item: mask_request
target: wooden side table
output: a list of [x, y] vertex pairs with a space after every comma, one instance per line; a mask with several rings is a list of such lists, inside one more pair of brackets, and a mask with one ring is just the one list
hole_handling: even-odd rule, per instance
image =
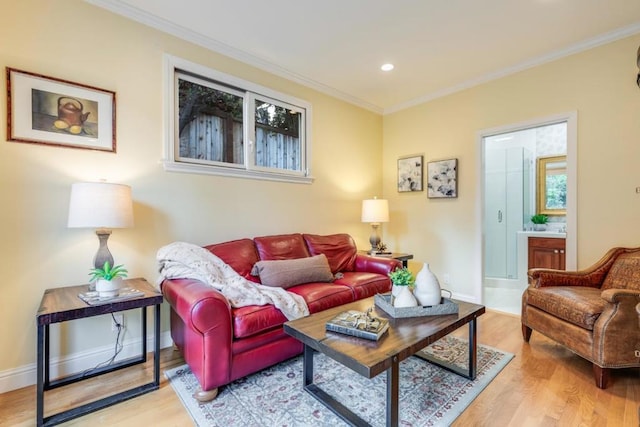
[[[88, 291], [88, 285], [47, 289], [44, 294], [36, 317], [37, 323], [37, 409], [36, 414], [37, 426], [52, 426], [140, 395], [159, 388], [160, 357], [160, 306], [163, 301], [163, 296], [143, 278], [124, 280], [124, 286], [141, 291], [145, 295], [129, 299], [98, 305], [89, 305], [79, 298], [77, 294]], [[52, 380], [50, 378], [50, 339], [49, 328], [51, 324], [128, 310], [141, 308], [142, 342], [142, 355], [130, 358], [93, 370], [86, 374], [80, 373]], [[49, 390], [120, 369], [147, 362], [147, 326], [146, 309], [150, 306], [155, 306], [154, 329], [154, 376], [153, 381], [59, 413], [44, 418], [44, 392]]]
[[357, 251], [360, 253], [366, 255], [377, 257], [388, 258], [392, 258], [398, 260], [402, 262], [403, 267], [407, 267], [408, 265], [408, 260], [413, 259], [413, 254], [401, 253], [391, 252], [393, 253], [382, 255], [369, 255], [367, 251]]

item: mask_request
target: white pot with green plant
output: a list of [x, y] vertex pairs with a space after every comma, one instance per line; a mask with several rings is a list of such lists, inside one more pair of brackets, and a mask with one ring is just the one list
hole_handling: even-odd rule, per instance
[[95, 268], [90, 271], [90, 282], [95, 282], [96, 290], [100, 297], [113, 297], [119, 295], [119, 290], [122, 286], [122, 279], [127, 277], [128, 272], [123, 265], [117, 265], [112, 268], [108, 260], [106, 261], [102, 268]]
[[398, 308], [403, 307], [414, 307], [418, 305], [417, 301], [414, 296], [411, 288], [415, 282], [415, 278], [411, 272], [406, 266], [402, 268], [398, 268], [388, 274], [393, 284], [392, 293], [393, 297], [393, 306]]
[[533, 223], [533, 227], [534, 231], [545, 231], [547, 227], [548, 218], [546, 215], [540, 214], [536, 214], [531, 217], [531, 222]]

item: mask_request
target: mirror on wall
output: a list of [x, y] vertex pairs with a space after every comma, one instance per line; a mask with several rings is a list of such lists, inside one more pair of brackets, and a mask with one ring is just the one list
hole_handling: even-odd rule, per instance
[[566, 198], [567, 188], [566, 155], [559, 156], [541, 157], [537, 159], [537, 213], [547, 215], [566, 215]]

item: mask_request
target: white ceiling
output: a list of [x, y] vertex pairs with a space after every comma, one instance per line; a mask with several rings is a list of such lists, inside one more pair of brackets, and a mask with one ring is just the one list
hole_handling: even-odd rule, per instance
[[[86, 1], [253, 65], [378, 112], [391, 112], [545, 62], [640, 32], [640, 0], [261, 0], [86, 0]], [[390, 61], [397, 67], [390, 73], [381, 72], [379, 66]], [[636, 52], [629, 52], [630, 65], [636, 63]]]

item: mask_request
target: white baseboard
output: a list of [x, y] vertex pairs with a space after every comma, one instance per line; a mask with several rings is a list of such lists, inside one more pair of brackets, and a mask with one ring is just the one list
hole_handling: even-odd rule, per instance
[[478, 299], [475, 296], [464, 294], [453, 292], [452, 293], [452, 298], [466, 302], [477, 304], [481, 304], [481, 302], [476, 300]]
[[[59, 377], [81, 372], [109, 359], [114, 353], [114, 344], [108, 345], [60, 357], [52, 357], [50, 363], [50, 377], [54, 379]], [[36, 364], [30, 364], [0, 372], [0, 393], [2, 393], [36, 384]], [[124, 341], [123, 348], [116, 361], [139, 355], [141, 348], [141, 338]], [[166, 348], [174, 345], [169, 332], [161, 332], [160, 341], [161, 348]], [[453, 298], [469, 302], [478, 303], [473, 296], [462, 294], [454, 293]], [[154, 344], [153, 335], [147, 337], [147, 352], [152, 351]]]
[[[68, 375], [92, 368], [102, 362], [106, 361], [113, 356], [115, 346], [112, 344], [60, 357], [52, 357], [50, 363], [50, 377], [54, 379], [59, 377]], [[2, 393], [36, 384], [36, 363], [22, 366], [0, 372], [0, 393]], [[124, 341], [122, 350], [116, 359], [116, 361], [140, 355], [141, 351], [142, 341], [139, 337], [138, 339]], [[160, 334], [160, 348], [166, 348], [173, 345], [169, 330]], [[153, 351], [154, 345], [154, 338], [152, 334], [147, 339], [147, 352]]]

